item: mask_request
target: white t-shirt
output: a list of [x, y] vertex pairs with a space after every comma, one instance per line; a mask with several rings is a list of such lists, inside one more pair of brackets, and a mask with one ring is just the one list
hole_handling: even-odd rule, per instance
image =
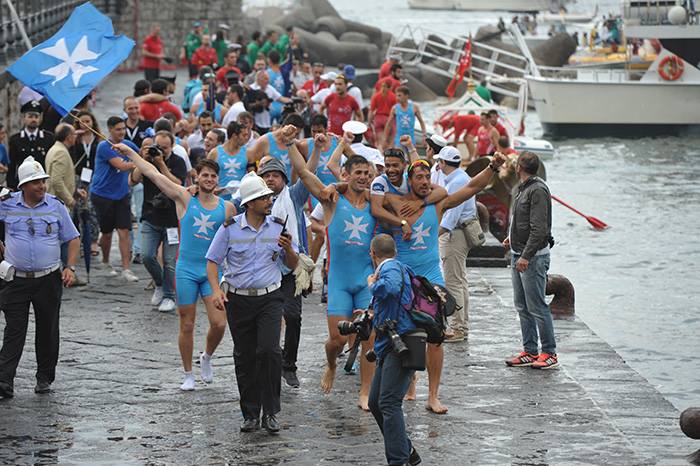
[[[390, 183], [386, 177], [382, 175], [380, 175], [373, 180], [371, 184], [370, 194], [383, 196], [387, 193], [392, 192], [389, 185]], [[403, 195], [408, 194], [409, 190], [407, 175], [404, 173], [401, 186], [397, 188], [397, 187], [392, 185], [393, 189], [397, 190], [399, 194]]]
[[187, 139], [187, 143], [190, 149], [191, 150], [197, 148], [204, 148], [204, 137], [201, 130], [197, 130], [191, 134]]
[[225, 130], [227, 128], [230, 122], [237, 120], [238, 115], [244, 111], [246, 111], [245, 106], [241, 100], [232, 105], [227, 112], [222, 121], [222, 126]]
[[431, 183], [445, 188], [445, 176], [443, 172], [437, 168], [437, 162], [431, 168]]
[[327, 96], [331, 94], [332, 91], [328, 88], [325, 88], [320, 90], [311, 97], [311, 101], [313, 105], [313, 108], [316, 113], [320, 112], [320, 108], [322, 104], [325, 100]]
[[323, 222], [324, 220], [324, 209], [322, 203], [319, 202], [316, 206], [311, 213], [310, 217], [318, 221]]
[[[271, 128], [271, 123], [270, 114], [267, 109], [262, 112], [256, 113], [254, 115], [255, 124], [259, 127], [264, 128]], [[276, 101], [282, 97], [282, 96], [275, 88], [268, 84], [264, 91], [268, 98], [273, 101]], [[251, 89], [260, 90], [260, 86], [255, 82], [251, 87]]]
[[175, 144], [172, 149], [172, 153], [182, 158], [186, 166], [187, 172], [189, 173], [192, 169], [191, 161], [190, 160], [188, 156], [187, 152], [184, 147], [178, 144]]

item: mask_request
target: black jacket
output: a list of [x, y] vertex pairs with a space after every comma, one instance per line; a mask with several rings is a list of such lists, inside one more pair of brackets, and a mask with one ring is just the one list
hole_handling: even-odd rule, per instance
[[17, 188], [18, 181], [17, 170], [22, 163], [27, 157], [31, 156], [43, 166], [45, 166], [45, 156], [51, 146], [53, 146], [55, 139], [53, 134], [44, 130], [38, 130], [37, 136], [34, 141], [30, 141], [28, 134], [23, 128], [20, 132], [13, 135], [9, 138], [8, 150], [8, 154], [10, 161], [7, 176], [7, 186], [13, 189]]
[[512, 209], [513, 213], [510, 229], [510, 239], [511, 249], [522, 256], [525, 260], [529, 260], [541, 249], [550, 244], [551, 236], [552, 215], [551, 196], [546, 184], [540, 177], [532, 176], [518, 187]]

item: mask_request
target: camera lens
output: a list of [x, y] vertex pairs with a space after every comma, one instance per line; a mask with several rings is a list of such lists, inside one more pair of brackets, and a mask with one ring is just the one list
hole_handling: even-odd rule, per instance
[[338, 323], [338, 329], [340, 334], [344, 336], [350, 335], [358, 332], [355, 326], [352, 322], [346, 321], [341, 321], [339, 322]]
[[365, 353], [365, 357], [368, 362], [373, 363], [375, 362], [377, 358], [376, 354], [372, 348]]

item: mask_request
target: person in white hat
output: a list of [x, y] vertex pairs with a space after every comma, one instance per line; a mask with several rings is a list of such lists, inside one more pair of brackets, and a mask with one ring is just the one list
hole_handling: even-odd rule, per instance
[[332, 92], [330, 88], [333, 83], [338, 75], [335, 71], [330, 71], [325, 73], [320, 76], [321, 81], [325, 83], [324, 87], [318, 89], [311, 98], [311, 102], [314, 104], [314, 113], [320, 113], [321, 106], [325, 100]]
[[[218, 230], [206, 254], [208, 280], [213, 291], [214, 305], [221, 310], [226, 310], [228, 322], [234, 345], [234, 360], [241, 410], [244, 420], [240, 428], [242, 432], [252, 432], [260, 428], [260, 417], [262, 411], [262, 427], [272, 434], [279, 432], [280, 426], [276, 417], [281, 409], [280, 398], [282, 367], [282, 355], [279, 343], [284, 301], [281, 285], [282, 274], [296, 268], [299, 258], [290, 236], [286, 231], [284, 221], [271, 216], [273, 191], [269, 189], [263, 179], [251, 172], [242, 179], [239, 189], [242, 205], [246, 207], [246, 211], [225, 222]], [[219, 270], [225, 261], [224, 274], [223, 290], [219, 283]]]
[[[0, 221], [5, 223], [5, 246], [0, 241], [0, 250], [4, 255], [0, 270], [0, 276], [5, 282], [0, 293], [0, 307], [5, 315], [5, 336], [0, 353], [0, 398], [11, 398], [13, 394], [13, 382], [26, 337], [30, 304], [34, 309], [36, 328], [36, 350], [37, 364], [35, 393], [48, 393], [54, 380], [59, 351], [59, 317], [63, 286], [71, 286], [75, 279], [75, 267], [78, 259], [80, 242], [78, 232], [65, 205], [54, 196], [46, 193], [48, 176], [40, 163], [29, 155], [17, 170], [19, 191], [0, 198]], [[61, 271], [61, 246], [64, 242], [68, 244], [68, 256], [65, 268]]]

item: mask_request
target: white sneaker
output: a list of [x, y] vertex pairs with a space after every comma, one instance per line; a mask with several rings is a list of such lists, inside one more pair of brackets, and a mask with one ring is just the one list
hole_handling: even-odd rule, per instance
[[119, 275], [118, 273], [110, 263], [103, 263], [103, 265], [109, 276], [116, 277]]
[[176, 307], [175, 301], [169, 298], [164, 298], [160, 304], [159, 308], [158, 306], [158, 311], [163, 312], [170, 312], [175, 311]]
[[154, 292], [153, 294], [150, 302], [153, 307], [158, 307], [161, 303], [163, 300], [163, 291], [162, 287], [155, 287]]
[[186, 376], [180, 388], [183, 391], [193, 391], [195, 388], [195, 380], [194, 375], [190, 374]]
[[211, 362], [211, 356], [206, 359], [203, 352], [200, 356], [200, 364], [201, 376], [202, 380], [206, 383], [211, 383], [213, 380], [213, 368]]
[[127, 281], [130, 282], [135, 282], [139, 281], [139, 278], [129, 269], [124, 269], [122, 273], [122, 277]]

